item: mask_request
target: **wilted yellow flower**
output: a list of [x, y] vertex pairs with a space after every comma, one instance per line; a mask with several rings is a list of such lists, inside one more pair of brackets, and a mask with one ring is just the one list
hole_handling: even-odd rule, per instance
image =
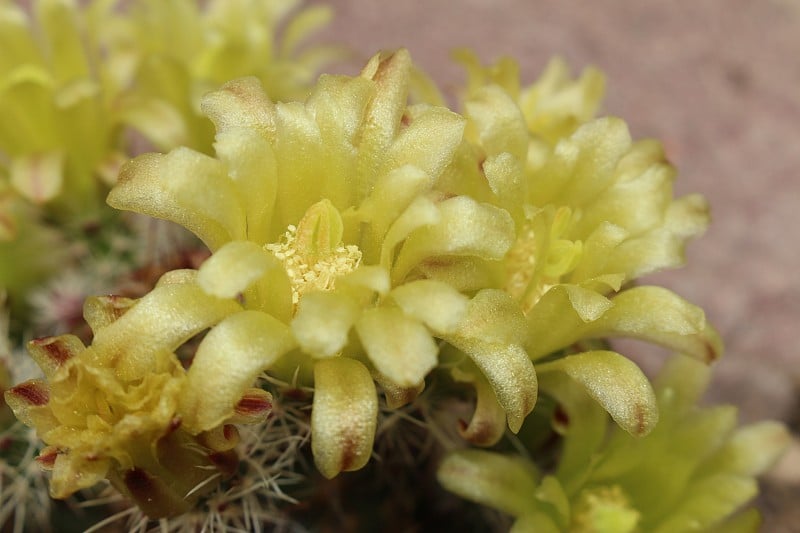
[[[524, 317], [501, 290], [480, 290], [472, 300], [458, 291], [466, 287], [476, 291], [487, 286], [481, 277], [462, 274], [457, 284], [428, 278], [426, 271], [453, 258], [477, 265], [498, 264], [514, 241], [513, 221], [506, 211], [463, 195], [445, 195], [435, 187], [462, 142], [464, 119], [442, 107], [406, 104], [411, 64], [407, 51], [390, 55], [373, 57], [359, 77], [322, 76], [306, 103], [272, 103], [252, 78], [232, 82], [204, 99], [203, 108], [217, 126], [216, 159], [182, 148], [165, 155], [146, 154], [125, 167], [109, 198], [110, 205], [176, 221], [196, 233], [214, 253], [198, 272], [197, 283], [210, 294], [229, 299], [241, 294], [246, 309], [268, 313], [289, 325], [299, 349], [243, 374], [223, 367], [231, 348], [199, 352], [189, 372], [190, 390], [205, 391], [186, 401], [204, 413], [224, 395], [247, 386], [263, 368], [287, 380], [313, 381], [312, 444], [317, 465], [326, 476], [361, 467], [369, 459], [377, 414], [375, 381], [382, 385], [391, 406], [403, 405], [419, 392], [429, 371], [437, 365], [439, 338], [461, 348], [494, 390], [512, 429], [517, 430], [536, 399], [536, 377], [522, 345]], [[244, 349], [266, 335], [256, 327], [257, 313], [237, 320], [230, 333]], [[230, 387], [210, 386], [216, 379], [238, 384]], [[222, 367], [229, 376], [212, 375]]]
[[107, 478], [124, 494], [130, 496], [151, 518], [182, 513], [205, 491], [212, 489], [221, 475], [231, 475], [237, 462], [232, 450], [238, 441], [238, 432], [232, 422], [254, 422], [268, 415], [271, 396], [260, 389], [243, 390], [216, 424], [199, 431], [194, 413], [183, 411], [181, 402], [190, 384], [174, 351], [191, 337], [241, 308], [234, 301], [217, 299], [190, 283], [166, 282], [139, 301], [110, 297], [88, 299], [84, 315], [96, 335], [87, 349], [76, 336], [66, 335], [31, 341], [28, 350], [44, 373], [45, 380], [29, 380], [5, 392], [5, 400], [22, 422], [35, 429], [46, 445], [37, 459], [44, 468], [52, 470], [50, 493], [60, 499]]

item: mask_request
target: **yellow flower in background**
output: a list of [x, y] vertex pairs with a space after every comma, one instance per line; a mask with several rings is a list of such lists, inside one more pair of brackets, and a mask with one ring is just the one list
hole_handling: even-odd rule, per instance
[[31, 15], [9, 0], [0, 2], [0, 95], [0, 153], [8, 170], [8, 182], [25, 198], [35, 204], [52, 203], [51, 210], [74, 223], [92, 218], [102, 206], [101, 177], [113, 176], [116, 168], [107, 169], [121, 158], [114, 103], [115, 94], [110, 94], [97, 70], [101, 63], [101, 47], [96, 38], [107, 19], [98, 2], [83, 10], [70, 0], [39, 0], [33, 3]]
[[276, 101], [302, 100], [306, 97], [321, 66], [343, 55], [341, 49], [331, 46], [302, 47], [303, 41], [330, 21], [332, 9], [318, 4], [298, 10], [298, 0], [214, 0], [204, 3], [193, 0], [137, 0], [122, 6], [124, 19], [119, 17], [118, 26], [108, 34], [112, 73], [117, 84], [126, 89], [122, 113], [123, 120], [141, 133], [160, 150], [168, 150], [178, 146], [188, 146], [207, 153], [212, 150], [213, 126], [200, 111], [200, 98], [228, 81], [244, 76], [255, 76], [260, 80], [270, 98]]
[[[41, 267], [44, 263], [85, 262], [87, 253], [108, 253], [103, 242], [89, 252], [102, 232], [122, 234], [130, 230], [102, 201], [110, 185], [115, 182], [122, 161], [140, 151], [143, 143], [166, 151], [182, 144], [210, 152], [214, 125], [199, 112], [199, 97], [235, 76], [258, 75], [274, 97], [285, 101], [306, 96], [318, 67], [342, 52], [332, 47], [301, 47], [303, 39], [330, 20], [331, 10], [322, 6], [296, 10], [297, 2], [282, 0], [169, 1], [151, 0], [116, 1], [35, 0], [25, 9], [12, 0], [0, 0], [0, 161], [0, 264], [0, 287], [7, 289], [15, 315], [23, 319], [33, 289], [44, 284], [54, 272]], [[41, 228], [37, 236], [61, 233], [64, 240], [82, 242], [70, 249], [44, 246], [26, 236], [34, 226]], [[35, 244], [51, 253], [21, 253]], [[20, 199], [4, 199], [13, 194]], [[130, 256], [119, 260], [130, 263]]]
[[518, 63], [510, 57], [504, 57], [491, 66], [483, 66], [473, 51], [461, 48], [453, 56], [461, 63], [467, 71], [468, 77], [465, 92], [467, 99], [489, 85], [495, 85], [501, 88], [518, 104], [528, 130], [532, 137], [531, 141], [543, 146], [552, 146], [562, 139], [570, 136], [578, 127], [594, 118], [601, 105], [605, 90], [605, 76], [593, 67], [586, 68], [578, 79], [572, 79], [567, 63], [557, 56], [550, 61], [536, 82], [524, 87], [521, 86]]
[[41, 221], [39, 216], [30, 205], [6, 184], [0, 181], [0, 292], [4, 288], [15, 311], [19, 310], [24, 302], [25, 294], [42, 280], [55, 274], [63, 265], [69, 255], [67, 242], [58, 232]]

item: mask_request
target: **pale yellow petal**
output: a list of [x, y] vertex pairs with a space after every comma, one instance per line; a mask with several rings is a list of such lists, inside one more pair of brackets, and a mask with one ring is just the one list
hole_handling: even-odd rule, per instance
[[347, 342], [350, 329], [359, 316], [359, 308], [351, 299], [338, 294], [327, 292], [312, 292], [302, 297], [297, 313], [291, 324], [291, 329], [301, 348], [314, 357], [323, 358], [335, 356], [340, 352]]
[[524, 515], [532, 511], [533, 496], [536, 490], [538, 474], [533, 464], [518, 457], [507, 456], [496, 453], [467, 449], [448, 454], [442, 462], [437, 472], [437, 479], [448, 490], [464, 498], [502, 511], [516, 517]]
[[368, 356], [378, 371], [398, 386], [403, 387], [416, 387], [437, 363], [438, 348], [427, 329], [419, 322], [405, 315], [401, 310], [393, 308], [377, 308], [364, 311], [355, 326], [359, 336]]
[[593, 351], [569, 356], [550, 362], [537, 365], [537, 370], [540, 375], [552, 371], [561, 371], [583, 386], [590, 395], [607, 410], [614, 420], [625, 430], [635, 436], [643, 436], [649, 433], [658, 421], [658, 408], [654, 391], [648, 379], [633, 362], [621, 355], [610, 351]]
[[198, 272], [197, 283], [208, 294], [221, 298], [233, 298], [243, 292], [266, 273], [270, 268], [281, 268], [280, 264], [274, 256], [255, 243], [248, 241], [234, 241], [225, 244], [203, 263]]
[[407, 283], [402, 285], [391, 292], [391, 297], [403, 311], [406, 315], [416, 318], [424, 323], [434, 332], [438, 334], [450, 332], [454, 330], [465, 316], [469, 302], [469, 298], [460, 293], [447, 284], [432, 280], [420, 280]]
[[224, 166], [217, 160], [185, 148], [179, 148], [166, 155], [146, 154], [135, 159], [123, 166], [117, 185], [110, 191], [107, 201], [113, 208], [133, 211], [155, 217], [173, 221], [185, 227], [200, 237], [212, 251], [232, 240], [244, 240], [246, 225], [245, 213], [234, 184], [226, 174]]
[[366, 464], [371, 454], [376, 427], [378, 411], [377, 391], [367, 368], [356, 360], [339, 357], [319, 361], [315, 364], [314, 373], [315, 388], [311, 418], [312, 434], [312, 450], [317, 468], [327, 478], [333, 478], [342, 471], [358, 470]]
[[295, 344], [288, 327], [270, 316], [257, 311], [243, 311], [229, 317], [218, 324], [208, 333], [199, 346], [187, 374], [187, 379], [180, 397], [178, 413], [182, 418], [184, 427], [193, 434], [210, 430], [234, 415], [234, 409], [244, 393], [252, 386], [256, 378], [282, 355], [292, 349]]

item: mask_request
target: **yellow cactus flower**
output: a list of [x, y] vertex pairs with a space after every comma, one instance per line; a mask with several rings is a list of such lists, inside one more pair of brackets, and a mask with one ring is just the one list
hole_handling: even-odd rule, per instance
[[653, 433], [638, 439], [617, 428], [608, 427], [605, 412], [592, 402], [584, 390], [556, 374], [542, 378], [542, 389], [557, 400], [559, 407], [553, 423], [565, 437], [557, 469], [550, 475], [526, 459], [480, 450], [457, 450], [445, 457], [438, 471], [438, 478], [447, 490], [514, 516], [513, 532], [629, 533], [647, 531], [662, 533], [677, 531], [756, 531], [760, 522], [758, 511], [748, 504], [758, 491], [755, 477], [772, 467], [791, 440], [786, 428], [776, 422], [764, 421], [736, 429], [736, 409], [731, 406], [700, 407], [696, 404], [709, 383], [710, 367], [688, 356], [675, 355], [668, 362], [654, 384], [662, 417]]
[[[197, 234], [214, 253], [198, 272], [197, 283], [210, 294], [227, 299], [241, 294], [247, 312], [267, 313], [288, 324], [300, 349], [259, 367], [288, 381], [294, 376], [315, 384], [311, 435], [316, 463], [325, 476], [361, 467], [369, 459], [377, 414], [375, 380], [382, 386], [392, 407], [410, 401], [422, 388], [425, 376], [437, 365], [439, 338], [461, 347], [497, 396], [515, 432], [536, 401], [536, 377], [521, 342], [525, 335], [507, 324], [524, 325], [524, 318], [500, 290], [480, 290], [472, 300], [458, 291], [486, 289], [483, 276], [462, 274], [458, 284], [426, 279], [426, 268], [456, 258], [472, 263], [478, 272], [487, 272], [506, 254], [514, 239], [513, 221], [506, 211], [463, 195], [444, 195], [434, 187], [462, 142], [463, 118], [441, 107], [406, 104], [411, 65], [409, 54], [403, 51], [373, 57], [359, 77], [322, 76], [306, 103], [272, 103], [253, 78], [234, 81], [204, 98], [203, 108], [217, 126], [216, 159], [182, 148], [165, 155], [146, 154], [126, 166], [108, 199], [110, 205], [178, 222]], [[223, 365], [224, 350], [201, 349], [189, 371], [190, 390], [206, 391], [210, 373]], [[256, 326], [257, 313], [246, 319], [230, 318], [215, 328], [213, 334], [231, 321], [229, 337], [264, 336]], [[257, 374], [237, 372], [226, 378], [231, 387], [209, 387], [221, 395], [247, 387]], [[221, 396], [200, 392], [186, 400], [186, 408], [208, 413]]]
[[[604, 85], [598, 72], [589, 69], [577, 83], [567, 79], [563, 64], [555, 61], [532, 86], [520, 88], [517, 65], [508, 58], [491, 67], [481, 67], [469, 52], [459, 54], [470, 75], [464, 98], [465, 141], [438, 186], [449, 194], [464, 194], [505, 209], [515, 221], [515, 241], [502, 261], [502, 288], [526, 315], [524, 346], [533, 361], [574, 352], [576, 343], [584, 340], [620, 336], [635, 337], [670, 346], [710, 363], [722, 353], [720, 340], [700, 309], [660, 287], [630, 287], [641, 275], [682, 265], [685, 241], [703, 232], [708, 220], [706, 203], [699, 194], [673, 199], [672, 184], [675, 174], [657, 141], [632, 141], [624, 121], [612, 117], [593, 119]], [[585, 385], [621, 425], [635, 434], [647, 434], [658, 420], [655, 398], [643, 374], [632, 364], [601, 350], [555, 362], [544, 363], [536, 369], [563, 371]], [[485, 443], [493, 443], [503, 430], [491, 397], [471, 375], [454, 377], [475, 383], [480, 399], [473, 424], [492, 436]], [[624, 367], [631, 386], [620, 398], [604, 388], [602, 376]], [[426, 276], [440, 279], [452, 278], [453, 263], [426, 269]]]
[[572, 80], [566, 62], [557, 56], [551, 60], [535, 83], [521, 88], [518, 63], [507, 56], [489, 66], [483, 66], [472, 50], [463, 49], [456, 52], [455, 57], [466, 69], [468, 74], [466, 95], [474, 95], [489, 84], [499, 86], [518, 104], [534, 143], [551, 146], [572, 134], [578, 127], [594, 118], [600, 106], [605, 91], [605, 76], [594, 67], [585, 68], [578, 80]]

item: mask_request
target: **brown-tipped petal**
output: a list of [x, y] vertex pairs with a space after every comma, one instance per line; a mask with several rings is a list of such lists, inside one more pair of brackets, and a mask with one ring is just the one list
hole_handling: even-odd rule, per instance
[[56, 460], [59, 454], [59, 449], [54, 446], [48, 446], [43, 448], [35, 460], [43, 470], [48, 471], [52, 471], [55, 465]]
[[9, 405], [24, 403], [26, 407], [45, 406], [49, 401], [49, 390], [46, 383], [41, 380], [30, 380], [14, 387], [5, 392], [6, 400]]
[[204, 446], [215, 452], [225, 452], [233, 449], [240, 441], [240, 436], [236, 427], [231, 424], [225, 424], [203, 433], [198, 436], [198, 441]]
[[94, 333], [115, 321], [119, 318], [129, 309], [135, 304], [136, 300], [120, 296], [110, 295], [108, 296], [96, 296], [87, 298], [83, 307], [83, 314], [84, 318]]
[[33, 340], [28, 343], [28, 352], [42, 370], [47, 378], [51, 378], [56, 372], [60, 368], [69, 360], [79, 354], [85, 347], [78, 337], [71, 335], [62, 335], [57, 337], [47, 337]]
[[242, 308], [232, 300], [216, 298], [207, 294], [198, 285], [187, 283], [160, 286], [142, 298], [121, 317], [96, 333], [91, 347], [86, 350], [91, 353], [92, 363], [98, 366], [113, 366], [118, 379], [125, 381], [138, 380], [172, 364], [174, 357], [170, 355], [176, 348], [201, 331], [219, 322], [227, 316]]
[[352, 359], [340, 357], [317, 361], [314, 368], [315, 388], [311, 420], [312, 432], [312, 450], [317, 468], [327, 478], [333, 478], [342, 471], [358, 470], [366, 464], [370, 456], [374, 439], [378, 410], [378, 405], [375, 386], [368, 370], [362, 363]]
[[183, 419], [186, 430], [193, 434], [212, 429], [234, 416], [236, 407], [244, 395], [248, 393], [257, 377], [280, 357], [294, 347], [294, 341], [287, 326], [270, 316], [258, 311], [243, 311], [227, 318], [210, 331], [198, 348], [180, 398], [178, 412]]
[[376, 371], [372, 371], [373, 378], [381, 387], [385, 395], [387, 406], [391, 409], [396, 409], [405, 405], [409, 404], [415, 400], [424, 389], [425, 385], [423, 380], [419, 385], [410, 387], [399, 387], [387, 377]]
[[646, 436], [656, 425], [659, 413], [655, 393], [649, 381], [635, 363], [615, 352], [607, 351], [591, 351], [565, 357], [552, 362], [536, 365], [539, 373], [561, 371], [580, 384], [584, 386], [587, 393], [599, 403], [624, 430], [635, 436]]
[[262, 422], [271, 414], [273, 406], [273, 398], [272, 394], [262, 389], [252, 388], [246, 391], [234, 408], [234, 415], [230, 421], [231, 423], [254, 424]]
[[201, 100], [201, 111], [213, 121], [218, 132], [225, 132], [232, 129], [247, 128], [253, 128], [264, 134], [268, 134], [274, 130], [275, 113], [273, 104], [264, 91], [259, 80], [254, 77], [246, 77], [231, 81], [225, 84], [218, 90], [205, 95]]
[[17, 418], [27, 426], [35, 428], [38, 432], [43, 433], [50, 429], [59, 425], [48, 405], [50, 399], [48, 385], [42, 380], [31, 380], [20, 384], [6, 391], [4, 397], [7, 404], [12, 410]]
[[498, 442], [505, 432], [507, 419], [505, 411], [498, 401], [496, 396], [490, 384], [479, 370], [475, 367], [474, 372], [461, 372], [457, 368], [453, 370], [454, 380], [472, 383], [476, 391], [476, 405], [472, 418], [468, 423], [462, 420], [459, 429], [460, 436], [469, 442], [478, 446], [492, 446]]

